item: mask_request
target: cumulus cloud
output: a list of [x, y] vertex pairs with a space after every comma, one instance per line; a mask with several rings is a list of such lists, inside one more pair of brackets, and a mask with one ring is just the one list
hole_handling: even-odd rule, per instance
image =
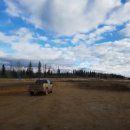
[[87, 42], [87, 44], [91, 44], [96, 43], [94, 42], [102, 39], [104, 38], [101, 36], [101, 35], [105, 33], [109, 33], [117, 29], [113, 26], [103, 26], [103, 27], [96, 29], [92, 32], [88, 34], [77, 34], [73, 37], [72, 42], [73, 43], [75, 44], [80, 42], [81, 41]]
[[37, 40], [38, 38], [38, 40], [47, 41], [49, 39], [45, 36], [38, 36]]
[[4, 52], [0, 51], [0, 58], [2, 58], [6, 57], [6, 54]]
[[[73, 68], [80, 67], [89, 68], [93, 70], [97, 70], [107, 72], [117, 73], [121, 74], [130, 75], [128, 72], [130, 72], [130, 38], [130, 24], [127, 24], [125, 28], [119, 32], [128, 38], [110, 42], [101, 43], [96, 45], [95, 43], [100, 40], [104, 38], [103, 34], [111, 32], [117, 30], [116, 26], [129, 22], [130, 18], [129, 16], [130, 8], [130, 2], [128, 1], [123, 5], [120, 0], [99, 0], [80, 0], [24, 0], [4, 0], [6, 7], [6, 11], [10, 16], [15, 17], [21, 18], [22, 20], [27, 22], [42, 30], [47, 30], [57, 33], [58, 37], [53, 37], [49, 38], [30, 31], [29, 29], [22, 27], [17, 30], [13, 30], [11, 34], [0, 32], [0, 43], [8, 44], [13, 51], [14, 49], [14, 53], [9, 54], [5, 52], [0, 48], [0, 57], [14, 59], [40, 60], [47, 63], [60, 65]], [[72, 42], [74, 44], [66, 47], [55, 47], [50, 45], [51, 42], [58, 44], [64, 44]], [[59, 36], [68, 36], [69, 41], [66, 39], [59, 37]], [[43, 41], [43, 44], [40, 42]]]
[[[114, 9], [117, 7], [121, 6], [121, 4], [119, 0], [111, 0], [107, 1], [105, 0], [101, 0], [99, 3], [99, 0], [50, 0], [52, 1], [44, 0], [36, 0], [38, 1], [32, 0], [8, 0], [10, 1], [4, 0], [6, 4], [7, 7], [6, 12], [10, 15], [15, 17], [19, 17], [28, 22], [33, 24], [34, 26], [42, 29], [44, 28], [55, 32], [59, 34], [60, 35], [71, 35], [82, 32], [88, 32], [93, 29], [97, 27], [98, 25], [103, 24], [106, 19], [107, 15]], [[112, 17], [111, 20], [114, 16], [114, 13]], [[122, 8], [124, 7], [119, 7]], [[126, 12], [125, 10], [124, 13]]]
[[[1, 51], [0, 52], [0, 57], [11, 59], [16, 59], [41, 60], [42, 62], [56, 65], [60, 65], [66, 67], [66, 68], [70, 67], [73, 68], [78, 67], [80, 68], [84, 66], [84, 68], [89, 68], [92, 70], [104, 71], [105, 72], [129, 75], [128, 73], [130, 70], [130, 44], [130, 39], [125, 39], [113, 42], [108, 42], [100, 44], [88, 46], [84, 43], [78, 45], [74, 47], [59, 48], [47, 46], [44, 47], [32, 41], [30, 37], [34, 38], [32, 37], [34, 36], [30, 33], [26, 38], [26, 35], [25, 30], [29, 33], [29, 30], [24, 29], [20, 29], [19, 28], [19, 33], [17, 30], [17, 38], [15, 33], [10, 36], [6, 34], [2, 33], [2, 38], [1, 36], [0, 39], [1, 43], [4, 40], [2, 39], [3, 35], [5, 39], [9, 39], [7, 41], [11, 40], [10, 41], [11, 48], [15, 50], [15, 54], [7, 54]], [[26, 40], [21, 37], [25, 36]], [[24, 36], [22, 32], [20, 31], [24, 32]], [[6, 43], [4, 44], [8, 44], [10, 43]], [[16, 40], [14, 38], [15, 36]]]
[[129, 39], [126, 39], [122, 40], [113, 42], [109, 42], [100, 44], [87, 47], [83, 46], [80, 45], [75, 51], [75, 52], [79, 57], [78, 53], [80, 52], [80, 57], [81, 63], [85, 63], [86, 60], [89, 63], [85, 66], [93, 70], [97, 70], [111, 73], [115, 73], [129, 75], [130, 68], [129, 70], [130, 64], [130, 51], [129, 53], [130, 45], [129, 43], [130, 41]]
[[[33, 33], [29, 30], [26, 28], [21, 28], [16, 31], [14, 31], [12, 35], [8, 35], [1, 32], [0, 33], [0, 41], [6, 44], [10, 44], [11, 45], [11, 49], [13, 49], [16, 53], [14, 55], [15, 58], [32, 59], [38, 59], [36, 58], [43, 59], [49, 58], [47, 59], [52, 59], [58, 57], [56, 56], [60, 54], [59, 53], [58, 51], [57, 54], [53, 55], [54, 54], [53, 52], [53, 48], [51, 51], [51, 48], [41, 48], [43, 47], [39, 44], [33, 41], [34, 40], [36, 39]], [[55, 48], [54, 51], [57, 51]], [[49, 52], [49, 56], [48, 54]], [[44, 58], [43, 56], [44, 54]], [[13, 57], [13, 54], [12, 55]]]
[[106, 24], [113, 25], [120, 25], [118, 24], [122, 25], [121, 24], [129, 21], [130, 19], [129, 13], [130, 11], [130, 1], [126, 1], [128, 2], [126, 4], [122, 4], [116, 8], [111, 12], [110, 13], [107, 19], [106, 20]]
[[123, 28], [120, 32], [121, 34], [125, 36], [130, 38], [130, 23], [129, 23], [124, 27], [126, 28]]

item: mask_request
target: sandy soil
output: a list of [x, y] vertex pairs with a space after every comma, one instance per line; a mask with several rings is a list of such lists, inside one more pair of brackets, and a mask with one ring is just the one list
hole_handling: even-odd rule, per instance
[[24, 81], [19, 81], [11, 80], [7, 82], [3, 81], [0, 81], [0, 130], [130, 130], [130, 93], [129, 89], [123, 89], [121, 88], [127, 87], [129, 88], [130, 81], [97, 81], [91, 80], [83, 81], [85, 80], [71, 81], [72, 80], [65, 81], [55, 80], [54, 85], [54, 89], [53, 93], [46, 96], [29, 96], [27, 89], [30, 82]]

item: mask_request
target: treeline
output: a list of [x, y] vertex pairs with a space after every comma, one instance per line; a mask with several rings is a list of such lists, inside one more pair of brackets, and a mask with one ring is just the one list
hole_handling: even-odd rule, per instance
[[61, 72], [60, 68], [59, 68], [56, 70], [55, 71], [50, 68], [52, 67], [47, 68], [46, 64], [45, 63], [44, 68], [41, 63], [40, 61], [37, 65], [37, 67], [35, 67], [35, 71], [34, 72], [34, 68], [31, 62], [29, 62], [28, 66], [25, 68], [24, 69], [20, 63], [19, 63], [15, 66], [9, 68], [9, 65], [8, 67], [3, 64], [1, 67], [0, 72], [0, 78], [20, 78], [18, 79], [25, 78], [79, 78], [77, 77], [91, 78], [108, 79], [125, 79], [125, 77], [121, 75], [113, 74], [100, 73], [92, 71], [86, 72], [88, 71], [80, 70], [74, 70], [71, 72]]

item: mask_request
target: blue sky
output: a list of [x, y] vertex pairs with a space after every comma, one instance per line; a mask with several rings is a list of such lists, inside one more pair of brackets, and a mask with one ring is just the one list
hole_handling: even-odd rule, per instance
[[22, 60], [35, 62], [40, 60], [43, 63], [45, 63], [51, 66], [59, 66], [65, 69], [74, 69], [85, 68], [91, 70], [101, 71], [111, 73], [121, 74], [123, 75], [130, 76], [130, 14], [129, 16], [130, 8], [130, 0], [64, 0], [2, 0], [0, 2], [0, 60], [1, 64], [6, 63], [10, 64], [11, 61], [18, 61]]

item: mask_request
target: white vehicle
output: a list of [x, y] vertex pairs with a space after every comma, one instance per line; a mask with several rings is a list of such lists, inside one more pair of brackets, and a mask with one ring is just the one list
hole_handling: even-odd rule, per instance
[[43, 79], [45, 80], [36, 80], [35, 84], [30, 85], [28, 89], [29, 92], [31, 96], [35, 95], [39, 95], [43, 94], [48, 95], [46, 94], [52, 93], [53, 85], [51, 81], [49, 80]]

